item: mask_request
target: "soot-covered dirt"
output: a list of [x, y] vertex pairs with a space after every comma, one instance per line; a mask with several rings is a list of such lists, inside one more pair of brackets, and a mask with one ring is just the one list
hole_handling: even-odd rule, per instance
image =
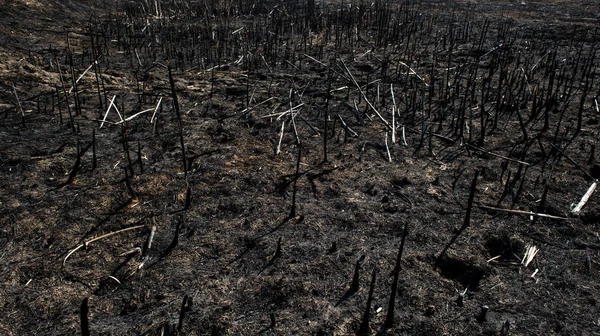
[[[0, 3], [0, 335], [70, 335], [88, 331], [94, 335], [348, 335], [353, 334], [424, 335], [599, 335], [600, 205], [595, 191], [578, 214], [572, 210], [600, 175], [596, 151], [599, 135], [599, 14], [596, 1], [459, 1], [453, 2], [315, 1], [66, 1], [9, 0]], [[385, 325], [395, 272], [399, 270], [392, 325]], [[406, 226], [407, 233], [399, 268], [394, 267]], [[373, 269], [376, 273], [371, 301], [368, 294]], [[368, 329], [360, 328], [368, 309]]]

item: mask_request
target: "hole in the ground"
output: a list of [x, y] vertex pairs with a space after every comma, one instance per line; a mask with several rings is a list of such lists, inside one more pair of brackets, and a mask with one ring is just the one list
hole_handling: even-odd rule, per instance
[[456, 281], [461, 284], [464, 288], [468, 288], [472, 291], [477, 290], [480, 282], [485, 275], [487, 275], [487, 271], [482, 267], [475, 265], [468, 261], [465, 261], [450, 257], [445, 257], [438, 261], [438, 265], [443, 277]]
[[518, 260], [517, 256], [521, 255], [525, 247], [523, 242], [517, 239], [509, 237], [508, 235], [500, 235], [498, 236], [493, 236], [487, 239], [485, 246], [489, 254], [490, 258], [496, 258], [495, 261], [511, 261]]

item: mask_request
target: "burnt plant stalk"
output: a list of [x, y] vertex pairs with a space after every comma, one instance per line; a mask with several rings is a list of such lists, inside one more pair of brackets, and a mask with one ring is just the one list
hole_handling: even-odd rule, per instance
[[140, 174], [143, 174], [144, 172], [143, 163], [142, 159], [141, 148], [140, 141], [138, 141], [137, 152], [139, 168], [140, 168]]
[[397, 291], [399, 275], [401, 268], [401, 261], [406, 238], [408, 234], [408, 224], [405, 224], [401, 241], [396, 260], [395, 265], [393, 272], [393, 280], [391, 288], [390, 298], [388, 304], [388, 308], [386, 318], [384, 323], [384, 327], [388, 328], [392, 327], [394, 320], [394, 316], [395, 302]]
[[370, 313], [373, 296], [374, 289], [376, 277], [376, 270], [374, 267], [372, 273], [369, 292], [367, 301], [365, 309], [360, 327], [357, 335], [362, 336], [369, 335], [370, 326], [369, 328]]
[[96, 146], [96, 132], [94, 127], [92, 134], [92, 171], [96, 169], [97, 165]]
[[78, 141], [77, 147], [77, 151], [76, 160], [67, 180], [58, 187], [63, 187], [73, 182], [74, 179], [81, 168], [81, 159], [82, 157], [85, 153], [92, 145], [92, 143], [91, 143], [81, 150]]
[[348, 293], [357, 293], [360, 287], [360, 280], [359, 282], [360, 274], [360, 263], [361, 259], [359, 258], [356, 262], [352, 280]]
[[476, 169], [475, 174], [471, 184], [470, 191], [464, 223], [463, 224], [442, 251], [439, 255], [437, 259], [437, 263], [439, 263], [445, 255], [447, 251], [451, 246], [457, 239], [470, 225], [471, 219], [471, 215], [473, 203], [476, 190], [479, 171]]
[[180, 310], [178, 325], [177, 329], [180, 333], [181, 332], [186, 313], [191, 310], [192, 300], [188, 295], [185, 295], [183, 299], [182, 304]]
[[182, 160], [183, 166], [184, 176], [187, 177], [187, 167], [185, 149], [184, 141], [183, 136], [183, 127], [177, 95], [171, 68], [169, 64], [168, 71], [169, 79], [174, 107], [178, 121], [180, 144], [182, 152]]
[[80, 308], [80, 321], [81, 335], [84, 336], [89, 336], [90, 334], [89, 327], [88, 314], [89, 310], [88, 303], [89, 299], [87, 297], [82, 300], [82, 302]]
[[300, 175], [299, 176], [300, 164], [302, 147], [299, 143], [297, 146], [298, 149], [296, 166], [296, 170], [294, 178], [293, 187], [292, 204], [290, 213], [289, 218], [294, 218], [296, 215], [296, 203], [297, 185], [297, 181]]

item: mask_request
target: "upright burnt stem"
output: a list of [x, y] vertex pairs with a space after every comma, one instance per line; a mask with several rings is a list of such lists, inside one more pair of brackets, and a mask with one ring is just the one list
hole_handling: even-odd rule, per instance
[[97, 166], [96, 146], [96, 137], [95, 128], [93, 129], [92, 138], [92, 156], [93, 154], [92, 163], [92, 170], [95, 170]]
[[397, 290], [399, 275], [401, 268], [401, 261], [406, 238], [408, 234], [408, 224], [405, 224], [402, 237], [400, 246], [398, 252], [393, 273], [393, 280], [391, 290], [390, 299], [388, 303], [388, 308], [386, 318], [384, 323], [384, 327], [388, 328], [393, 326], [394, 318], [395, 301]]
[[142, 157], [141, 150], [141, 145], [139, 140], [138, 139], [137, 149], [138, 163], [140, 170], [140, 174], [142, 174], [144, 173]]
[[174, 107], [178, 121], [179, 131], [180, 144], [182, 152], [182, 160], [183, 166], [184, 176], [187, 177], [187, 165], [186, 158], [184, 141], [183, 136], [183, 128], [179, 105], [175, 86], [170, 65], [168, 67], [168, 72], [171, 89], [172, 96]]
[[373, 269], [371, 279], [370, 287], [367, 301], [362, 321], [357, 335], [361, 336], [365, 336], [369, 334], [369, 328], [370, 313], [373, 296], [374, 289], [376, 277], [376, 269]]
[[185, 295], [183, 299], [180, 311], [178, 324], [177, 331], [181, 332], [186, 313], [191, 309], [192, 302], [192, 298], [191, 298], [187, 295]]
[[460, 235], [461, 233], [465, 231], [470, 224], [471, 220], [471, 215], [472, 207], [476, 190], [477, 183], [479, 172], [480, 171], [476, 171], [470, 189], [470, 193], [465, 217], [463, 225], [459, 229], [442, 251], [438, 257], [437, 262], [439, 263], [445, 255], [447, 251]]
[[360, 265], [361, 259], [359, 258], [356, 262], [352, 280], [349, 291], [351, 293], [357, 293], [360, 287]]
[[88, 304], [88, 300], [89, 300], [86, 296], [82, 301], [80, 309], [80, 320], [81, 332], [82, 336], [90, 336], [89, 326], [88, 315], [89, 309]]
[[296, 166], [296, 170], [294, 178], [293, 187], [293, 191], [292, 202], [291, 211], [289, 217], [292, 218], [296, 216], [296, 203], [297, 185], [297, 181], [299, 177], [299, 173], [301, 156], [301, 152], [302, 148], [300, 144], [297, 145], [298, 150]]

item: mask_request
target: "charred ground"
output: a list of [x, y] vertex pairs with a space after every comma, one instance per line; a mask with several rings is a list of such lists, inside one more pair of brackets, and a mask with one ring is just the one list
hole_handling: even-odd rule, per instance
[[[83, 299], [87, 298], [91, 334], [158, 334], [175, 328], [188, 335], [321, 334], [345, 335], [360, 332], [373, 268], [376, 273], [369, 319], [370, 332], [388, 335], [497, 335], [509, 322], [512, 335], [592, 335], [600, 333], [598, 316], [600, 239], [600, 206], [594, 193], [579, 215], [571, 210], [600, 174], [595, 151], [599, 135], [598, 12], [594, 1], [459, 2], [318, 2], [251, 1], [57, 1], [11, 0], [0, 5], [0, 335], [59, 335], [79, 333]], [[383, 329], [396, 268], [399, 272], [393, 325]], [[394, 267], [406, 224], [409, 228], [399, 269]], [[532, 245], [540, 250], [527, 267], [521, 263]]]

